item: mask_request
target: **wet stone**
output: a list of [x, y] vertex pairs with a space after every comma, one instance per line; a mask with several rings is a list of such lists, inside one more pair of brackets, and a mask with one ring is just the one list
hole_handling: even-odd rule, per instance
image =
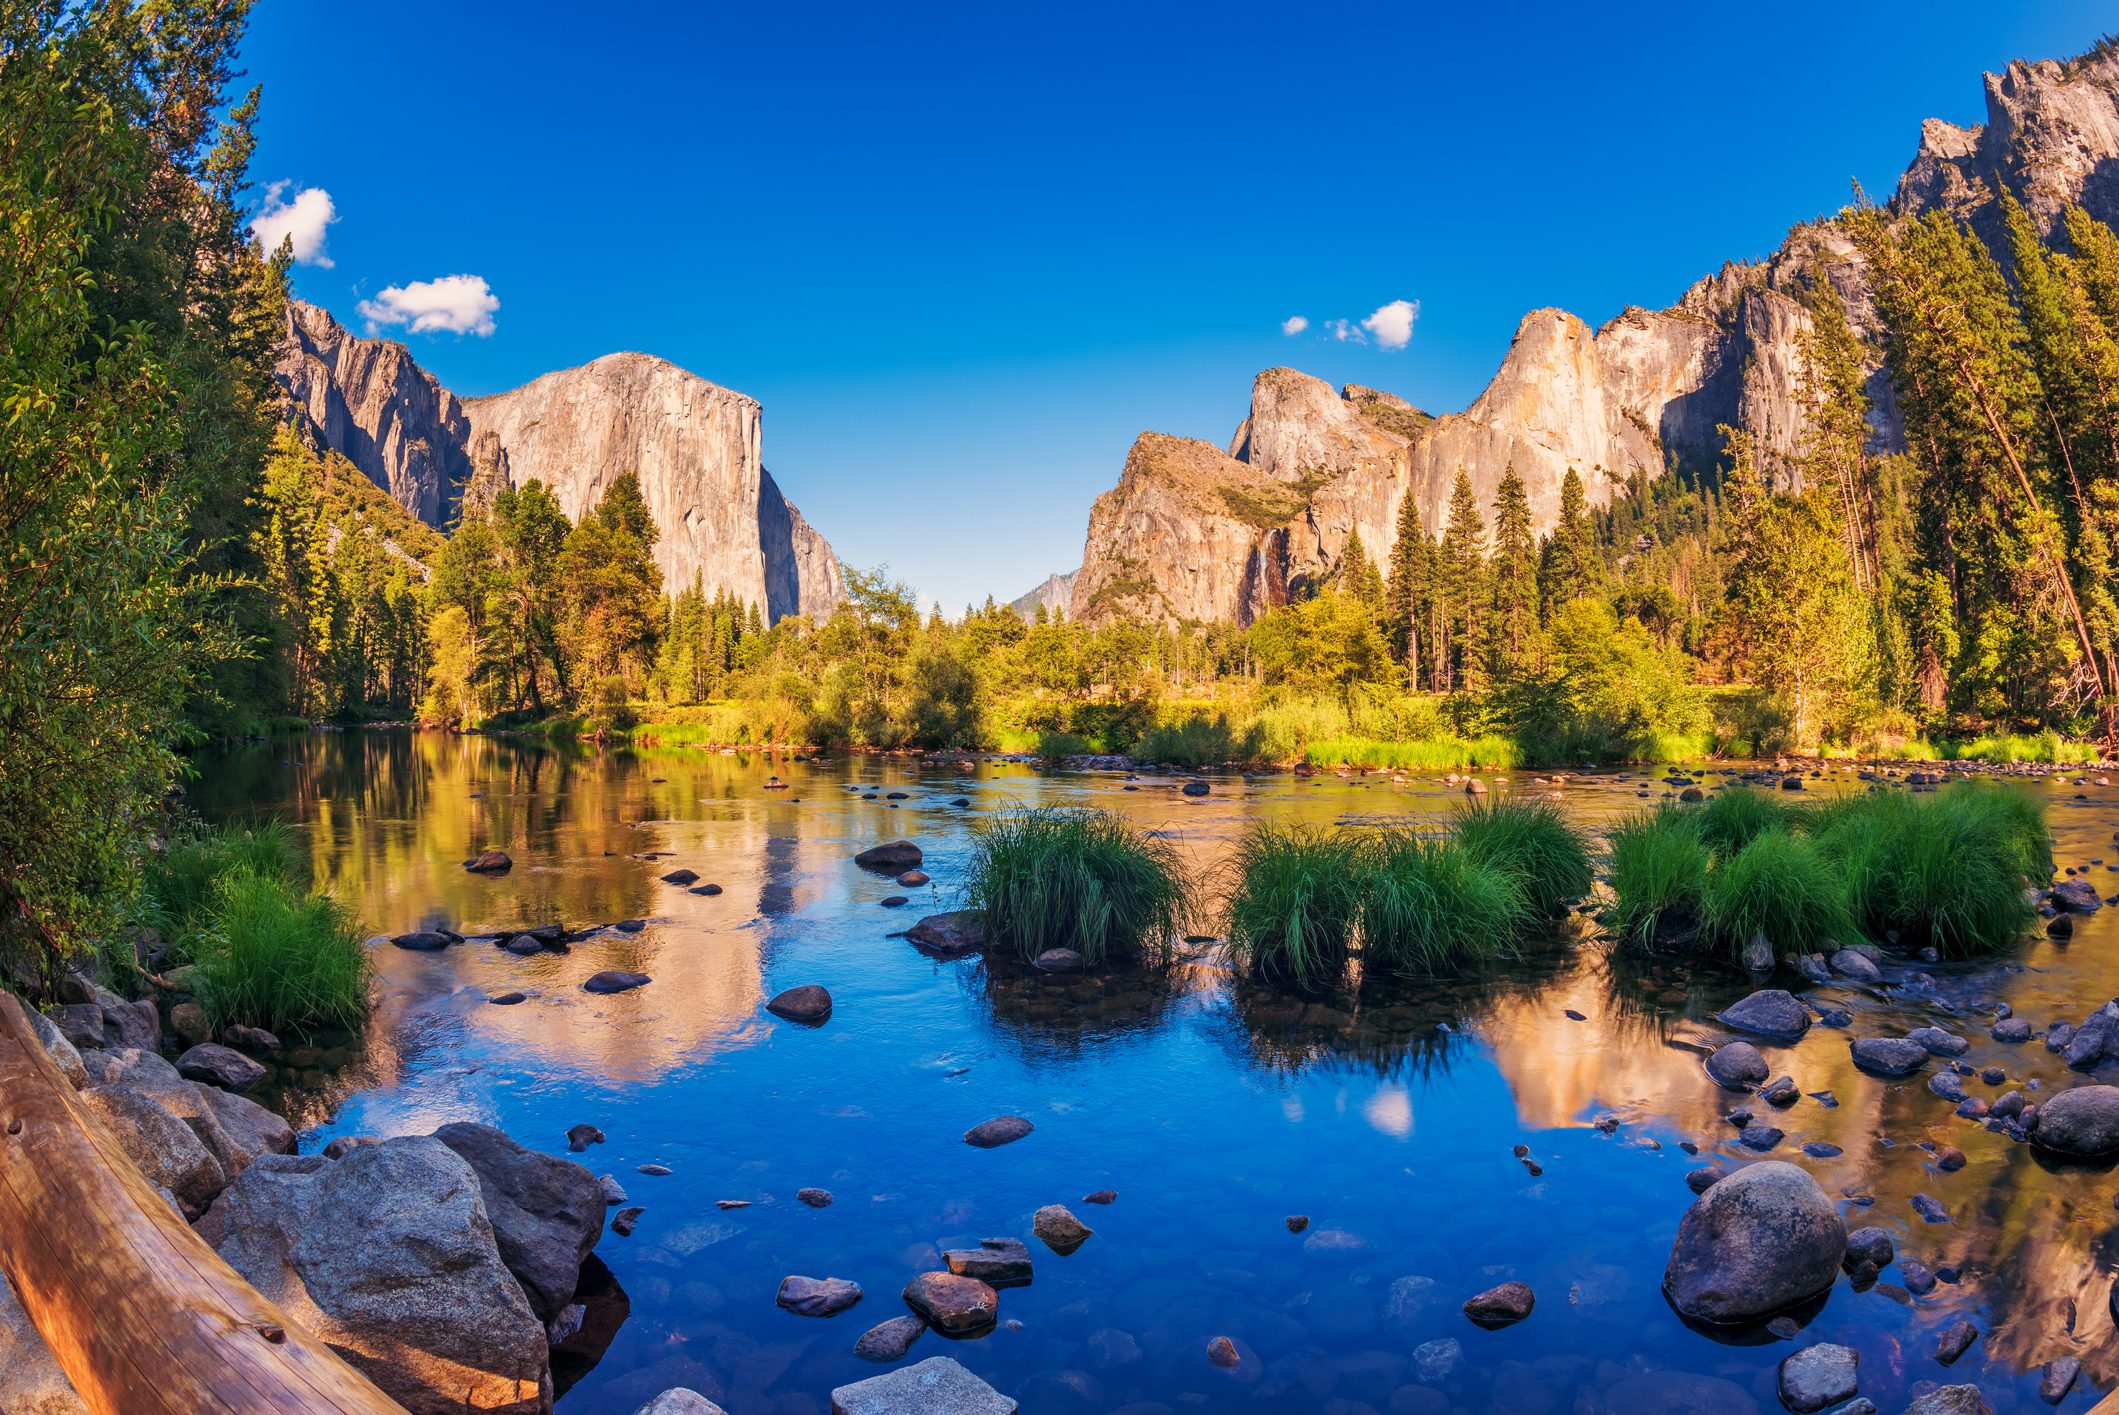
[[832, 1390], [831, 1415], [959, 1415], [1017, 1415], [1018, 1402], [1000, 1393], [951, 1358], [939, 1356]]
[[1909, 1076], [1926, 1065], [1929, 1059], [1929, 1052], [1918, 1043], [1905, 1038], [1862, 1038], [1850, 1043], [1850, 1052], [1856, 1065], [1866, 1071], [1892, 1078]]
[[2074, 1386], [2080, 1373], [2081, 1361], [2073, 1356], [2062, 1356], [2051, 1362], [2046, 1368], [2039, 1385], [2039, 1396], [2047, 1405], [2056, 1405], [2065, 1399]]
[[1035, 1127], [1028, 1119], [1018, 1116], [1000, 1116], [982, 1122], [964, 1134], [965, 1142], [975, 1147], [989, 1149], [1012, 1143], [1032, 1133]]
[[591, 1124], [584, 1123], [570, 1127], [567, 1132], [568, 1148], [571, 1153], [583, 1153], [590, 1145], [604, 1143], [607, 1137], [598, 1127]]
[[1755, 1122], [1745, 1126], [1738, 1136], [1739, 1143], [1752, 1150], [1760, 1152], [1768, 1152], [1778, 1147], [1785, 1137], [1785, 1131], [1770, 1125]]
[[776, 1305], [796, 1315], [808, 1317], [829, 1317], [845, 1310], [859, 1301], [862, 1295], [860, 1287], [850, 1280], [831, 1278], [818, 1279], [802, 1276], [789, 1276], [783, 1280], [776, 1297]]
[[1727, 1171], [1718, 1165], [1710, 1165], [1690, 1170], [1686, 1176], [1686, 1182], [1695, 1194], [1703, 1193], [1714, 1184], [1727, 1176]]
[[1942, 1330], [1937, 1337], [1935, 1355], [1940, 1364], [1948, 1365], [1953, 1363], [1977, 1340], [1979, 1332], [1968, 1320], [1958, 1320]]
[[1717, 1015], [1723, 1023], [1738, 1030], [1780, 1041], [1798, 1041], [1807, 1031], [1811, 1021], [1809, 1011], [1785, 990], [1767, 989], [1754, 992]]
[[611, 1219], [610, 1226], [612, 1231], [622, 1237], [630, 1237], [639, 1219], [645, 1212], [643, 1207], [633, 1206], [620, 1209]]
[[1749, 1042], [1735, 1041], [1718, 1048], [1706, 1059], [1705, 1067], [1710, 1078], [1726, 1089], [1742, 1091], [1765, 1081], [1770, 1073], [1766, 1062], [1756, 1047]]
[[1413, 1370], [1418, 1380], [1431, 1385], [1446, 1382], [1462, 1364], [1463, 1350], [1461, 1343], [1454, 1337], [1427, 1341], [1413, 1350]]
[[1309, 1227], [1310, 1219], [1305, 1215], [1291, 1215], [1284, 1220], [1285, 1228], [1292, 1234], [1300, 1234]]
[[1969, 1048], [1968, 1039], [1934, 1026], [1922, 1026], [1907, 1033], [1907, 1040], [1918, 1043], [1932, 1055], [1951, 1058], [1962, 1056]]
[[1495, 1329], [1513, 1324], [1528, 1317], [1535, 1306], [1535, 1295], [1528, 1284], [1518, 1281], [1509, 1281], [1478, 1294], [1463, 1303], [1463, 1312], [1473, 1323], [1487, 1329]]
[[526, 1000], [526, 995], [518, 991], [511, 991], [498, 994], [488, 998], [489, 1005], [508, 1006], [519, 1005]]
[[1784, 1404], [1798, 1415], [1813, 1415], [1858, 1395], [1858, 1354], [1850, 1348], [1829, 1343], [1820, 1343], [1795, 1352], [1782, 1362], [1779, 1369], [1779, 1393]]
[[1116, 1202], [1117, 1194], [1115, 1190], [1103, 1189], [1084, 1196], [1083, 1202], [1091, 1204], [1106, 1205]]
[[1931, 1076], [1928, 1082], [1928, 1089], [1935, 1095], [1954, 1104], [1959, 1103], [1967, 1099], [1968, 1094], [1961, 1080], [1952, 1072], [1942, 1072]]
[[1815, 1159], [1826, 1159], [1839, 1157], [1844, 1151], [1838, 1146], [1824, 1141], [1813, 1141], [1804, 1143], [1802, 1148], [1805, 1155]]
[[1994, 1041], [2004, 1043], [2020, 1043], [2029, 1041], [2032, 1035], [2030, 1024], [2025, 1019], [2012, 1017], [1996, 1023], [1990, 1030], [1990, 1036]]
[[1064, 1257], [1079, 1249], [1094, 1232], [1077, 1218], [1063, 1205], [1054, 1204], [1044, 1206], [1037, 1210], [1033, 1220], [1033, 1232], [1056, 1253]]
[[1779, 1108], [1786, 1108], [1797, 1103], [1801, 1097], [1801, 1093], [1790, 1076], [1782, 1076], [1768, 1083], [1760, 1089], [1759, 1096], [1769, 1104]]
[[871, 1328], [857, 1340], [853, 1353], [861, 1359], [878, 1363], [890, 1363], [902, 1359], [926, 1328], [924, 1322], [918, 1317], [907, 1315], [889, 1319]]
[[834, 1203], [834, 1197], [828, 1190], [812, 1187], [806, 1187], [798, 1190], [796, 1198], [804, 1205], [816, 1209], [828, 1208]]
[[595, 974], [582, 984], [583, 990], [595, 994], [613, 994], [633, 990], [653, 981], [648, 975], [621, 970], [606, 970]]
[[928, 1272], [915, 1277], [904, 1289], [903, 1299], [913, 1312], [938, 1330], [950, 1335], [967, 1335], [993, 1326], [998, 1311], [998, 1295], [992, 1287], [976, 1279], [947, 1272]]
[[695, 871], [680, 868], [661, 876], [662, 882], [676, 886], [689, 886], [695, 883], [700, 878]]
[[832, 1015], [833, 1001], [827, 989], [815, 984], [805, 984], [780, 992], [765, 1005], [767, 1011], [786, 1020], [812, 1026], [820, 1025]]
[[1006, 1237], [983, 1239], [977, 1248], [944, 1251], [941, 1258], [951, 1273], [979, 1280], [996, 1289], [1030, 1284], [1034, 1275], [1030, 1251], [1021, 1240]]
[[1924, 1193], [1916, 1193], [1911, 1200], [1911, 1206], [1927, 1224], [1949, 1223], [1953, 1220], [1948, 1208], [1939, 1201]]

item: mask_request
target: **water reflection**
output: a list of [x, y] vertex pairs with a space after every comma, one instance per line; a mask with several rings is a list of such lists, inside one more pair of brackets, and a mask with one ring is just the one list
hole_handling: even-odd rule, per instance
[[[1979, 1380], [1997, 1409], [2033, 1410], [2037, 1368], [2063, 1354], [2083, 1359], [2086, 1378], [2060, 1409], [2082, 1412], [2119, 1372], [2110, 1296], [2119, 1256], [2113, 1174], [2052, 1169], [1930, 1094], [1924, 1076], [1888, 1083], [1855, 1071], [1846, 1042], [1936, 1022], [1970, 1037], [1973, 1095], [2076, 1081], [2043, 1046], [1992, 1043], [1986, 1029], [2002, 1003], [2041, 1030], [2119, 993], [2119, 908], [2085, 919], [2070, 946], [2035, 937], [2014, 957], [1972, 967], [1892, 966], [1883, 985], [1802, 988], [1855, 1020], [1764, 1053], [1802, 1094], [1784, 1110], [1720, 1090], [1700, 1065], [1744, 979], [1694, 966], [1613, 956], [1580, 923], [1525, 957], [1465, 982], [1373, 979], [1344, 996], [1299, 999], [1237, 980], [1206, 950], [1165, 971], [1048, 977], [1010, 959], [937, 964], [891, 934], [955, 901], [975, 824], [1012, 804], [1104, 804], [1173, 839], [1208, 878], [1250, 822], [1361, 820], [1437, 829], [1461, 794], [1435, 779], [1218, 778], [1208, 798], [1180, 797], [1170, 783], [885, 759], [813, 764], [703, 754], [544, 749], [430, 734], [346, 732], [251, 748], [207, 765], [191, 797], [208, 814], [284, 811], [299, 821], [316, 876], [384, 934], [430, 919], [475, 933], [556, 920], [582, 933], [566, 952], [520, 958], [480, 941], [432, 955], [377, 949], [380, 1006], [348, 1070], [292, 1067], [286, 1101], [313, 1148], [339, 1133], [405, 1133], [472, 1118], [558, 1152], [567, 1126], [587, 1119], [611, 1137], [589, 1160], [621, 1176], [648, 1211], [635, 1235], [599, 1248], [629, 1317], [591, 1319], [561, 1353], [562, 1415], [624, 1415], [670, 1384], [692, 1385], [736, 1415], [814, 1413], [831, 1387], [873, 1373], [849, 1348], [941, 1248], [1028, 1230], [1035, 1207], [1069, 1202], [1098, 1233], [1072, 1256], [1039, 1255], [1036, 1283], [1003, 1296], [1003, 1329], [947, 1352], [1039, 1411], [1247, 1409], [1343, 1413], [1746, 1411], [1771, 1408], [1780, 1344], [1736, 1348], [1685, 1328], [1660, 1297], [1660, 1275], [1694, 1164], [1752, 1161], [1728, 1112], [1743, 1106], [1785, 1133], [1770, 1155], [1806, 1165], [1856, 1225], [1874, 1224], [1944, 1280], [1916, 1295], [1897, 1266], [1866, 1293], [1838, 1285], [1803, 1332], [1861, 1352], [1864, 1394], [1896, 1410], [1920, 1381]], [[2059, 858], [2117, 886], [2119, 795], [2049, 783]], [[871, 1296], [841, 1322], [802, 1322], [771, 1305], [787, 1272], [856, 1277]], [[1502, 1333], [1471, 1329], [1457, 1304], [1505, 1277], [1529, 1281], [1540, 1295], [1533, 1319]], [[1617, 774], [1567, 782], [1565, 808], [1592, 826], [1635, 808], [1656, 781]], [[920, 842], [933, 885], [910, 891], [852, 866], [854, 851], [899, 836]], [[773, 992], [811, 981], [831, 988], [837, 1010], [819, 1030], [782, 1025], [761, 1010]], [[970, 1124], [1006, 1112], [1033, 1119], [1032, 1137], [993, 1153], [960, 1143]], [[1935, 1333], [1962, 1316], [1984, 1334], [1954, 1368], [1934, 1360]], [[650, 973], [648, 988], [596, 998], [578, 984], [605, 967]], [[490, 845], [515, 857], [507, 876], [470, 876], [461, 862]], [[1205, 1340], [1227, 1334], [1246, 1355], [1233, 1373], [1204, 1361]], [[699, 896], [660, 879], [681, 866], [723, 891]], [[1460, 1343], [1447, 1371], [1412, 1354], [1444, 1338]], [[792, 1202], [810, 1184], [838, 1195], [823, 1212]], [[1915, 1195], [1942, 1203], [1948, 1223], [1923, 1222]], [[1853, 773], [1832, 772], [1812, 790], [1857, 789]], [[1081, 1195], [1109, 1187], [1117, 1204], [1082, 1208]], [[650, 1160], [675, 1173], [634, 1180]]]

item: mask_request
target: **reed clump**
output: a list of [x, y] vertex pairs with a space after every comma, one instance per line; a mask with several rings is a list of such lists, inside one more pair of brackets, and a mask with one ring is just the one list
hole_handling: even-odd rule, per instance
[[967, 904], [983, 913], [988, 940], [1029, 960], [1052, 948], [1072, 949], [1092, 968], [1114, 960], [1152, 962], [1164, 960], [1192, 911], [1193, 899], [1181, 858], [1171, 842], [1150, 836], [1115, 811], [1033, 807], [1007, 814], [977, 835], [966, 887]]

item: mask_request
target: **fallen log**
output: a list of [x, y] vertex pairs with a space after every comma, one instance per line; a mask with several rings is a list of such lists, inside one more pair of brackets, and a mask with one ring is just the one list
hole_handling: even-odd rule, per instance
[[249, 1286], [169, 1206], [96, 1119], [88, 1115], [38, 1039], [20, 1001], [0, 992], [0, 1265], [27, 1316], [88, 1408], [98, 1415], [330, 1415], [404, 1415], [403, 1408]]

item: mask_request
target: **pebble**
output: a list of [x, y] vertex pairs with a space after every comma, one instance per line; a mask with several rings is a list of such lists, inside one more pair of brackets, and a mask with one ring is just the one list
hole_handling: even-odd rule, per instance
[[621, 1209], [613, 1216], [610, 1223], [611, 1230], [622, 1237], [630, 1237], [638, 1221], [645, 1211], [643, 1207], [634, 1206]]
[[1787, 1408], [1801, 1415], [1813, 1415], [1858, 1395], [1858, 1354], [1850, 1348], [1830, 1343], [1819, 1343], [1794, 1352], [1782, 1362], [1779, 1369], [1779, 1394]]
[[783, 1280], [776, 1296], [777, 1306], [796, 1315], [807, 1317], [831, 1317], [856, 1304], [864, 1294], [858, 1284], [852, 1281], [833, 1277], [818, 1279], [802, 1276], [789, 1276]]
[[799, 1190], [796, 1197], [802, 1204], [815, 1209], [829, 1208], [834, 1202], [834, 1196], [827, 1190], [821, 1188], [807, 1187]]
[[664, 1177], [672, 1175], [673, 1171], [670, 1167], [657, 1163], [647, 1163], [638, 1166], [638, 1172], [644, 1175], [654, 1177]]
[[1519, 1281], [1510, 1281], [1475, 1295], [1463, 1304], [1463, 1312], [1473, 1323], [1487, 1329], [1496, 1329], [1514, 1324], [1528, 1317], [1534, 1308], [1535, 1296], [1529, 1285]]
[[767, 1011], [786, 1020], [816, 1027], [829, 1019], [833, 1010], [833, 1001], [827, 989], [815, 984], [804, 984], [786, 990], [773, 997], [766, 1005]]
[[996, 1117], [983, 1122], [966, 1132], [963, 1138], [967, 1144], [980, 1148], [994, 1148], [1014, 1142], [1032, 1133], [1035, 1127], [1027, 1118], [1012, 1115]]
[[1241, 1357], [1232, 1341], [1227, 1336], [1216, 1336], [1208, 1342], [1206, 1355], [1212, 1364], [1223, 1369], [1233, 1369], [1241, 1363]]
[[1284, 1222], [1287, 1229], [1291, 1234], [1300, 1234], [1309, 1226], [1310, 1220], [1307, 1215], [1293, 1215], [1286, 1218]]
[[1959, 1320], [1942, 1330], [1938, 1336], [1936, 1346], [1936, 1359], [1943, 1365], [1952, 1364], [1972, 1345], [1979, 1335], [1978, 1331], [1968, 1320]]
[[1116, 1191], [1108, 1189], [1103, 1189], [1084, 1196], [1083, 1202], [1091, 1204], [1108, 1205], [1116, 1201], [1117, 1195]]

